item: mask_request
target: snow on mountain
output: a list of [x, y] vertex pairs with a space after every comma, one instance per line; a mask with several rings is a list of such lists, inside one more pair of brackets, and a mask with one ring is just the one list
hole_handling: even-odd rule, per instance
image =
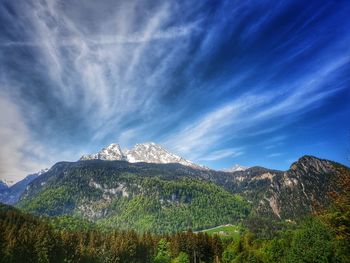
[[170, 152], [158, 145], [152, 142], [147, 143], [137, 144], [130, 150], [126, 149], [123, 152], [118, 144], [112, 144], [95, 154], [87, 155], [83, 155], [79, 160], [91, 160], [95, 159], [106, 160], [123, 160], [127, 161], [131, 163], [141, 162], [152, 163], [177, 163], [199, 169], [208, 169], [203, 167], [174, 154]]
[[95, 159], [106, 160], [126, 160], [126, 158], [119, 145], [114, 143], [103, 149], [102, 150], [95, 154], [88, 155], [84, 155], [79, 159], [82, 160], [91, 160]]
[[171, 153], [166, 150], [159, 145], [151, 142], [151, 143], [136, 144], [132, 150], [127, 150], [126, 152], [127, 160], [130, 162], [137, 162], [158, 163], [179, 163], [183, 165], [190, 166], [196, 166], [195, 164], [181, 157]]
[[238, 164], [235, 164], [233, 167], [229, 168], [222, 169], [222, 171], [229, 172], [245, 171], [245, 170], [249, 168], [249, 167], [242, 166]]
[[50, 169], [48, 168], [44, 168], [46, 169], [42, 169], [38, 172], [30, 175], [28, 176], [37, 177], [41, 175], [41, 174], [45, 173]]

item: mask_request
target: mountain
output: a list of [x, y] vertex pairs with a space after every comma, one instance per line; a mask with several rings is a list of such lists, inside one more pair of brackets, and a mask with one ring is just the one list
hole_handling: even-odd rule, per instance
[[152, 142], [148, 143], [136, 144], [131, 150], [125, 149], [127, 150], [122, 151], [119, 145], [114, 143], [103, 149], [95, 154], [87, 155], [83, 155], [79, 160], [106, 160], [110, 161], [121, 160], [127, 161], [131, 163], [141, 162], [152, 163], [178, 163], [187, 166], [199, 169], [208, 169], [203, 167], [174, 154], [170, 152], [158, 145]]
[[22, 194], [25, 190], [26, 188], [31, 182], [42, 174], [48, 171], [48, 169], [44, 169], [36, 173], [28, 175], [22, 180], [11, 186], [4, 189], [0, 190], [0, 203], [8, 204], [11, 205], [16, 204]]
[[303, 156], [286, 171], [273, 170], [261, 167], [252, 167], [242, 171], [226, 172], [198, 169], [176, 163], [162, 164], [139, 162], [92, 160], [57, 163], [48, 171], [29, 184], [19, 201], [18, 207], [35, 214], [52, 216], [69, 215], [79, 216], [97, 223], [98, 225], [143, 231], [166, 232], [179, 231], [189, 228], [197, 230], [223, 224], [239, 222], [250, 214], [281, 220], [297, 219], [313, 212], [318, 208], [328, 206], [331, 198], [330, 192], [342, 193], [337, 183], [349, 174], [349, 168], [334, 162], [310, 156]]
[[242, 166], [238, 164], [235, 164], [234, 166], [230, 168], [226, 168], [222, 169], [222, 171], [227, 172], [231, 172], [244, 171], [250, 167], [248, 167]]
[[237, 222], [249, 215], [250, 205], [238, 195], [234, 195], [214, 183], [215, 172], [211, 173], [178, 164], [131, 163], [123, 161], [88, 160], [69, 163], [65, 162], [58, 163], [30, 184], [17, 205], [19, 208], [38, 215], [54, 216], [67, 215], [82, 217], [93, 221], [98, 225], [106, 227], [117, 227], [121, 229], [133, 229], [141, 232], [148, 231], [165, 233], [192, 228], [198, 230], [234, 221]]
[[0, 180], [0, 192], [5, 190], [8, 189], [8, 186], [4, 181]]
[[108, 146], [109, 147], [104, 148], [96, 154], [84, 155], [79, 159], [82, 160], [92, 160], [96, 159], [103, 160], [107, 160], [111, 161], [118, 160], [127, 160], [126, 156], [124, 154], [121, 149], [119, 145], [114, 143]]
[[287, 171], [281, 171], [268, 169], [260, 167], [253, 167], [243, 171], [234, 173], [234, 187], [230, 190], [240, 194], [252, 202], [254, 208], [254, 212], [262, 216], [274, 217], [280, 219], [294, 219], [308, 214], [322, 207], [327, 207], [331, 199], [331, 192], [341, 193], [342, 189], [338, 187], [339, 182], [343, 180], [344, 176], [348, 176], [349, 168], [338, 163], [327, 160], [320, 159], [312, 156], [303, 156], [291, 165]]

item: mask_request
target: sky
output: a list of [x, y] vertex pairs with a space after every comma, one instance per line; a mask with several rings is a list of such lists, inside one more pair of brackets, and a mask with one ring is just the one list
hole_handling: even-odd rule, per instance
[[257, 165], [278, 169], [286, 169], [301, 156], [307, 154], [336, 161], [349, 165], [350, 145], [350, 1], [294, 1], [196, 1], [150, 0], [136, 1], [96, 0], [72, 1], [35, 0], [21, 1], [2, 0], [0, 7], [0, 178], [16, 182], [26, 175], [50, 166], [59, 161], [75, 161], [83, 154], [95, 152], [112, 143], [118, 143], [123, 147], [131, 147], [137, 143], [152, 141], [185, 158], [215, 169], [230, 167], [237, 163], [247, 166]]

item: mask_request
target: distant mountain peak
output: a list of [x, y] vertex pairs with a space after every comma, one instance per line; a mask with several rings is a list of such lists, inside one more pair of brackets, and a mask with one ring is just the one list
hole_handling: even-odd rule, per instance
[[122, 160], [127, 161], [131, 163], [143, 162], [150, 163], [178, 163], [187, 166], [199, 169], [207, 169], [204, 167], [196, 164], [177, 155], [170, 152], [164, 148], [160, 145], [153, 142], [148, 142], [144, 143], [139, 143], [135, 145], [132, 149], [128, 149], [122, 150], [119, 145], [120, 144], [113, 143], [108, 146], [97, 153], [96, 154], [84, 155], [79, 160], [92, 160], [96, 159], [113, 161], [114, 160]]
[[227, 172], [231, 172], [244, 171], [248, 169], [250, 167], [243, 166], [239, 164], [235, 164], [234, 166], [230, 168], [226, 168], [222, 169], [222, 171]]
[[[46, 173], [49, 169], [46, 168], [41, 170], [36, 173], [30, 174], [28, 175], [23, 179], [11, 185], [7, 185], [7, 188], [1, 188], [0, 186], [0, 202], [6, 204], [12, 205], [16, 203], [19, 199], [22, 194], [25, 190], [28, 185], [29, 184], [35, 179], [37, 178], [44, 173]], [[0, 179], [0, 183], [1, 185], [1, 181]]]

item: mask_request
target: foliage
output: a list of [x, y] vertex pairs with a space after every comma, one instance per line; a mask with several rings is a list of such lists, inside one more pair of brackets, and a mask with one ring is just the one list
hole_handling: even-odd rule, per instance
[[190, 263], [190, 260], [188, 254], [184, 253], [185, 252], [180, 252], [178, 256], [174, 259], [173, 258], [172, 263]]
[[154, 263], [169, 263], [171, 262], [170, 249], [170, 245], [168, 241], [165, 240], [167, 239], [161, 239], [158, 244], [157, 254], [154, 259]]
[[[317, 207], [317, 212], [299, 221], [285, 221], [251, 215], [247, 218], [250, 207], [240, 196], [235, 196], [217, 185], [199, 179], [183, 178], [172, 178], [170, 174], [161, 177], [151, 170], [145, 178], [136, 173], [123, 173], [112, 173], [105, 167], [98, 170], [85, 168], [72, 170], [48, 182], [47, 186], [40, 190], [34, 184], [34, 190], [24, 196], [19, 206], [32, 213], [40, 214], [40, 217], [29, 215], [11, 207], [0, 205], [0, 262], [92, 262], [197, 263], [201, 262], [210, 263], [260, 262], [267, 263], [277, 262], [288, 263], [315, 262], [348, 263], [350, 256], [350, 170], [340, 166], [338, 170], [340, 175], [332, 188], [337, 190], [328, 193], [332, 202], [328, 207]], [[87, 220], [78, 208], [83, 205], [88, 205], [96, 211], [96, 216]], [[198, 230], [237, 221], [243, 222], [237, 225], [221, 227], [201, 232], [183, 231], [173, 232], [190, 228]], [[228, 238], [218, 235], [221, 231], [227, 231]], [[106, 219], [98, 218], [100, 212], [106, 213]], [[127, 193], [119, 190], [127, 188]]]
[[138, 234], [133, 231], [114, 231], [107, 233], [95, 230], [81, 231], [71, 231], [57, 230], [43, 220], [21, 212], [9, 207], [0, 205], [0, 262], [4, 262], [8, 263], [15, 262], [128, 262], [132, 263], [171, 262], [172, 259], [177, 260], [184, 260], [185, 256], [181, 252], [181, 248], [178, 244], [186, 244], [186, 247], [194, 254], [197, 261], [207, 262], [211, 262], [211, 259], [221, 254], [220, 245], [220, 241], [214, 237], [211, 237], [205, 234], [195, 234], [192, 232], [183, 232], [180, 234], [165, 236], [153, 235], [148, 233], [142, 234]]
[[53, 178], [39, 191], [30, 191], [21, 200], [18, 207], [28, 212], [38, 215], [63, 217], [67, 215], [87, 219], [94, 222], [102, 228], [115, 228], [140, 232], [169, 233], [191, 229], [199, 230], [233, 222], [237, 222], [247, 217], [250, 211], [250, 204], [237, 195], [233, 195], [221, 187], [209, 182], [195, 178], [168, 178], [154, 174], [147, 176], [141, 176], [135, 173], [125, 172], [118, 173], [109, 171], [107, 167], [71, 169], [61, 177]]

